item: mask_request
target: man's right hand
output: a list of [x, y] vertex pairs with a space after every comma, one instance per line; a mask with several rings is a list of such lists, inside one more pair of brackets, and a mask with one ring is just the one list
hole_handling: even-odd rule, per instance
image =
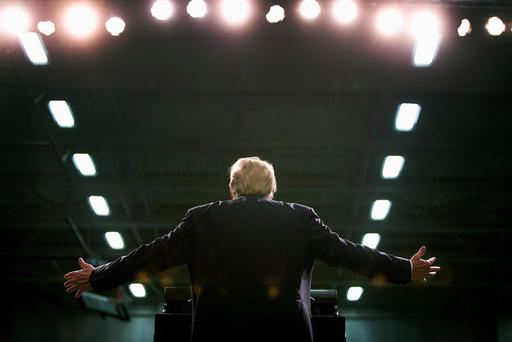
[[68, 280], [64, 284], [67, 293], [72, 293], [70, 292], [76, 291], [75, 298], [79, 298], [83, 293], [83, 292], [92, 290], [90, 282], [90, 277], [92, 272], [94, 268], [91, 264], [86, 263], [82, 258], [79, 258], [78, 262], [81, 269], [76, 271], [69, 272], [63, 277]]
[[426, 247], [422, 246], [417, 253], [413, 255], [410, 259], [412, 266], [411, 280], [416, 280], [425, 282], [429, 279], [435, 277], [441, 268], [437, 266], [432, 266], [437, 258], [433, 257], [427, 260], [421, 259], [426, 251]]

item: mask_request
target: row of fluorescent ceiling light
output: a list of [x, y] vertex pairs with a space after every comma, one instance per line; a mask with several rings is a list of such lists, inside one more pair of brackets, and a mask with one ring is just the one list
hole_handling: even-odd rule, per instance
[[[60, 128], [70, 128], [74, 127], [74, 119], [72, 111], [67, 101], [61, 100], [52, 100], [48, 102], [48, 107], [53, 118]], [[87, 153], [74, 153], [72, 156], [73, 163], [79, 173], [83, 176], [88, 177], [95, 176], [97, 173], [95, 164], [91, 155]], [[106, 216], [110, 215], [110, 209], [107, 201], [104, 196], [96, 195], [90, 195], [88, 199], [89, 204], [94, 213], [99, 216]], [[115, 231], [109, 231], [105, 233], [105, 238], [109, 246], [113, 249], [120, 250], [125, 247], [123, 238], [119, 232]], [[146, 297], [146, 292], [144, 285], [140, 283], [131, 283], [128, 287], [134, 297]]]
[[[395, 130], [403, 132], [411, 131], [414, 127], [420, 114], [421, 106], [415, 103], [401, 103], [396, 113], [394, 124]], [[389, 155], [384, 158], [380, 176], [384, 179], [396, 179], [402, 171], [405, 160], [404, 156], [396, 155]], [[372, 204], [370, 212], [370, 218], [375, 221], [379, 221], [383, 220], [388, 216], [391, 206], [391, 201], [387, 199], [377, 199]], [[362, 239], [361, 244], [376, 249], [381, 239], [380, 233], [366, 233]], [[364, 291], [363, 287], [357, 286], [348, 288], [346, 295], [347, 300], [352, 301], [356, 301], [360, 299]]]

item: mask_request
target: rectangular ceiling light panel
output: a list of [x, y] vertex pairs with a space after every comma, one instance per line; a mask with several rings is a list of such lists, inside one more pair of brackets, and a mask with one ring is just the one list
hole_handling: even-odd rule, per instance
[[363, 288], [358, 286], [354, 287], [350, 287], [347, 291], [346, 298], [350, 301], [356, 301], [360, 299], [363, 293]]
[[405, 158], [401, 156], [387, 156], [384, 160], [382, 168], [382, 177], [385, 179], [393, 179], [398, 177], [403, 167]]
[[376, 233], [368, 233], [364, 235], [362, 239], [362, 245], [364, 245], [374, 249], [376, 249], [379, 243], [381, 238], [380, 234]]
[[48, 106], [53, 118], [61, 128], [69, 128], [74, 127], [74, 120], [73, 115], [71, 109], [69, 105], [66, 101], [62, 100], [52, 100], [48, 102]]
[[398, 108], [395, 118], [395, 129], [399, 131], [411, 131], [414, 127], [418, 119], [420, 113], [421, 107], [419, 104], [413, 103], [402, 103]]
[[382, 200], [377, 200], [373, 202], [371, 209], [371, 213], [370, 215], [372, 220], [384, 220], [387, 216], [389, 212], [391, 205], [391, 201], [384, 199], [380, 199]]
[[441, 40], [442, 36], [439, 32], [433, 32], [432, 33], [418, 37], [416, 40], [415, 45], [413, 52], [413, 65], [417, 67], [427, 67], [431, 65], [435, 58], [437, 54]]
[[109, 245], [112, 249], [123, 249], [124, 247], [124, 242], [122, 237], [120, 233], [115, 231], [110, 231], [112, 232], [107, 232], [105, 233], [105, 237]]
[[49, 61], [46, 49], [44, 45], [43, 41], [38, 33], [32, 32], [25, 32], [20, 34], [19, 35], [19, 40], [22, 47], [27, 57], [33, 65], [47, 65]]
[[92, 209], [96, 215], [101, 216], [107, 216], [110, 214], [110, 210], [108, 204], [106, 200], [103, 196], [89, 196], [89, 203]]
[[141, 298], [146, 296], [146, 291], [144, 285], [140, 283], [131, 283], [129, 286], [130, 291], [134, 297]]
[[95, 176], [96, 174], [96, 170], [95, 165], [90, 155], [86, 153], [74, 153], [72, 159], [77, 170], [84, 176]]

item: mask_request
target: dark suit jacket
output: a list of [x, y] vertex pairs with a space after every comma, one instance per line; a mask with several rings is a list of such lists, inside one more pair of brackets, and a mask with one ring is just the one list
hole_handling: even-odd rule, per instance
[[150, 243], [141, 246], [129, 254], [109, 263], [95, 268], [90, 279], [93, 290], [100, 291], [110, 289], [134, 280], [141, 272], [152, 274], [183, 264], [188, 266], [193, 292], [193, 341], [218, 340], [225, 341], [270, 340], [277, 341], [287, 340], [312, 341], [310, 313], [310, 285], [314, 260], [319, 259], [334, 267], [345, 267], [369, 278], [380, 276], [393, 283], [406, 284], [411, 278], [410, 260], [386, 254], [362, 245], [345, 240], [326, 226], [312, 208], [303, 205], [272, 200], [254, 195], [244, 195], [234, 200], [218, 201], [190, 209], [181, 222], [174, 230]]

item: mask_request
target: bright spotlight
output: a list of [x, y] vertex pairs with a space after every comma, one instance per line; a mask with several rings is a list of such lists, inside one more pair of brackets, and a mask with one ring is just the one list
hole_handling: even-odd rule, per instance
[[47, 36], [49, 36], [55, 32], [55, 26], [53, 22], [49, 21], [42, 21], [38, 23], [37, 28], [39, 31]]
[[206, 3], [202, 0], [191, 0], [187, 6], [187, 13], [193, 18], [199, 18], [204, 17], [207, 13], [207, 7]]
[[266, 15], [266, 18], [269, 23], [276, 23], [281, 21], [284, 20], [285, 16], [285, 12], [283, 8], [278, 5], [274, 5], [270, 7], [269, 11]]
[[19, 7], [10, 7], [5, 10], [0, 19], [1, 19], [3, 29], [9, 34], [14, 35], [27, 31], [30, 23], [29, 17], [26, 11]]
[[125, 23], [121, 18], [117, 17], [111, 17], [105, 24], [106, 30], [114, 36], [119, 36], [119, 34], [123, 32], [125, 28]]
[[468, 19], [462, 19], [461, 23], [458, 28], [457, 31], [458, 35], [462, 37], [468, 35], [471, 31], [471, 27], [470, 23]]
[[224, 0], [221, 4], [221, 12], [223, 17], [229, 24], [236, 25], [240, 24], [249, 18], [249, 14], [250, 8], [249, 1], [245, 0]]
[[485, 27], [490, 35], [497, 36], [502, 34], [505, 30], [505, 25], [501, 19], [495, 16], [490, 18], [485, 26]]
[[358, 8], [355, 2], [351, 0], [339, 0], [334, 3], [333, 8], [333, 14], [336, 20], [343, 24], [347, 24], [353, 22], [357, 18], [358, 12]]
[[402, 27], [403, 23], [402, 13], [398, 9], [392, 8], [388, 8], [379, 12], [377, 16], [376, 22], [378, 31], [382, 34], [386, 36], [390, 36], [398, 33]]
[[411, 33], [414, 38], [417, 39], [436, 33], [440, 31], [440, 24], [438, 19], [436, 15], [432, 12], [424, 10], [415, 13], [411, 16], [410, 27]]
[[89, 6], [85, 4], [77, 4], [79, 5], [74, 5], [67, 10], [65, 17], [65, 22], [66, 26], [71, 33], [76, 36], [83, 38], [91, 35], [97, 26], [97, 20], [98, 20], [96, 11]]
[[299, 10], [301, 14], [305, 19], [312, 20], [318, 17], [321, 11], [321, 7], [320, 6], [316, 0], [303, 0], [299, 8]]
[[152, 16], [159, 20], [163, 21], [169, 19], [172, 15], [174, 12], [174, 8], [171, 2], [167, 0], [158, 0], [153, 3], [151, 10]]

